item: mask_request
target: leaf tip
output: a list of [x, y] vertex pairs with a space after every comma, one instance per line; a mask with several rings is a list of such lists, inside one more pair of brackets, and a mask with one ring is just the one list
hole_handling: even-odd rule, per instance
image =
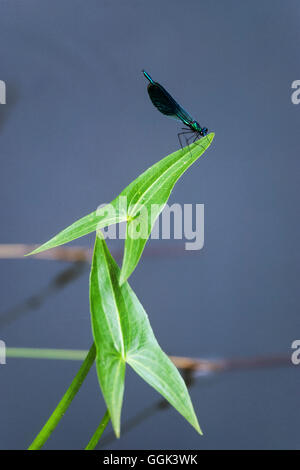
[[212, 132], [210, 133], [209, 133], [207, 137], [208, 137], [208, 138], [210, 145], [213, 140], [215, 136], [215, 134], [216, 133]]
[[26, 257], [37, 254], [40, 250], [40, 247], [37, 248], [30, 252], [25, 254], [24, 257]]
[[120, 415], [118, 418], [112, 417], [111, 416], [111, 420], [113, 428], [116, 438], [120, 439]]
[[197, 418], [196, 417], [196, 421], [194, 425], [195, 430], [202, 436], [203, 436], [203, 433], [199, 425]]

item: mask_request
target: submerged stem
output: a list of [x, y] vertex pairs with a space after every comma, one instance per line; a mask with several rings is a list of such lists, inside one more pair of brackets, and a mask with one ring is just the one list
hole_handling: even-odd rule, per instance
[[80, 388], [90, 369], [95, 359], [96, 355], [96, 350], [94, 342], [87, 355], [72, 382], [50, 417], [32, 443], [27, 450], [37, 450], [41, 448], [45, 443], [48, 439], [56, 427], [70, 405], [76, 394]]
[[85, 450], [94, 450], [100, 439], [110, 419], [110, 416], [108, 410], [107, 410], [100, 423], [92, 437], [86, 447]]

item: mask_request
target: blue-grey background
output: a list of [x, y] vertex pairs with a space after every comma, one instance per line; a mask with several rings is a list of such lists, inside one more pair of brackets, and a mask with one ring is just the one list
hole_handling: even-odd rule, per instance
[[[299, 141], [300, 107], [291, 103], [291, 84], [299, 75], [300, 6], [297, 0], [208, 1], [192, 0], [126, 0], [71, 0], [0, 1], [0, 79], [7, 83], [7, 105], [0, 105], [0, 157], [1, 243], [40, 243], [85, 214], [116, 196], [128, 183], [149, 166], [177, 148], [177, 123], [160, 115], [150, 103], [141, 69], [145, 68], [175, 96], [201, 124], [217, 133], [212, 148], [179, 180], [169, 202], [205, 204], [205, 248], [199, 252], [170, 256], [144, 256], [130, 281], [146, 309], [162, 349], [171, 354], [211, 358], [290, 354], [292, 341], [300, 337], [299, 304]], [[106, 447], [114, 449], [136, 449], [299, 448], [299, 369], [295, 366], [228, 373], [200, 379], [190, 392], [205, 435], [200, 438], [173, 408], [157, 413]], [[0, 448], [25, 448], [46, 420], [79, 367], [79, 362], [8, 359], [6, 366], [0, 366]], [[9, 346], [88, 349], [92, 341], [89, 316], [88, 272], [38, 307], [1, 328], [0, 337]], [[45, 448], [76, 449], [84, 447], [105, 410], [94, 369]], [[27, 258], [23, 260], [1, 260], [1, 314], [35, 294], [68, 264]], [[128, 370], [123, 415], [123, 422], [157, 401], [159, 395]], [[75, 243], [90, 246], [94, 237], [85, 237]], [[166, 250], [173, 241], [161, 241], [159, 247]], [[111, 249], [122, 245], [110, 242]]]

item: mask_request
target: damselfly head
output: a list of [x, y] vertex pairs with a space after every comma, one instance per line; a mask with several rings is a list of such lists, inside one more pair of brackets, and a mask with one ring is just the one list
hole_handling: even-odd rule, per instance
[[205, 126], [204, 128], [201, 128], [201, 130], [199, 132], [201, 136], [206, 136], [208, 132], [208, 130]]

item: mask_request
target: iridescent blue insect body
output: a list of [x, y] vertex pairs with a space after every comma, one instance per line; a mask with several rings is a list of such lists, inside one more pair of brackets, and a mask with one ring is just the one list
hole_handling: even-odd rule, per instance
[[[144, 76], [148, 79], [149, 83], [147, 88], [149, 96], [154, 106], [163, 114], [182, 122], [186, 127], [182, 128], [183, 132], [178, 133], [178, 138], [182, 149], [182, 146], [181, 136], [184, 136], [187, 146], [192, 139], [192, 142], [208, 134], [208, 129], [205, 127], [201, 127], [199, 123], [192, 118], [176, 101], [165, 89], [163, 86], [153, 80], [147, 72], [143, 70]], [[187, 138], [186, 135], [192, 133], [191, 137]]]

